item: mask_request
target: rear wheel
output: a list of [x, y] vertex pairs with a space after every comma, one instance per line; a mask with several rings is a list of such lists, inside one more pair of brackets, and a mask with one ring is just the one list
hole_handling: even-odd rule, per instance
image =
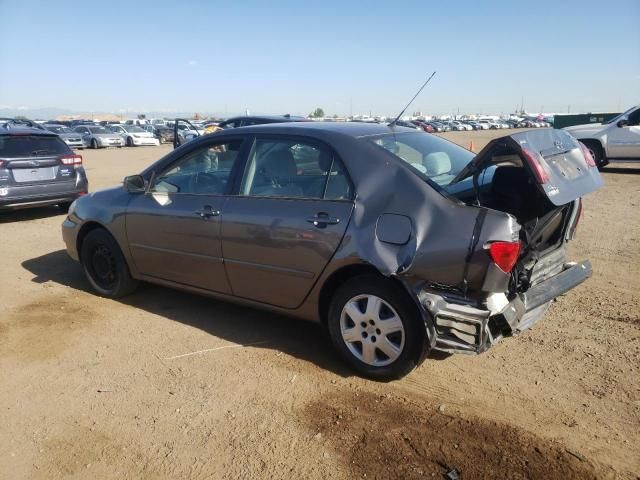
[[607, 159], [605, 158], [603, 149], [601, 145], [598, 141], [592, 140], [581, 140], [582, 142], [587, 148], [591, 154], [598, 168], [601, 169], [609, 163]]
[[387, 381], [403, 377], [414, 369], [422, 360], [426, 352], [428, 343], [420, 313], [404, 289], [392, 280], [383, 277], [369, 276], [359, 276], [348, 280], [335, 294], [331, 302], [328, 317], [328, 329], [332, 342], [339, 353], [358, 374], [376, 380]]
[[131, 277], [126, 261], [116, 241], [105, 229], [99, 228], [89, 232], [84, 239], [80, 248], [80, 259], [86, 276], [94, 289], [102, 296], [112, 298], [118, 298], [130, 294], [136, 289], [138, 282]]

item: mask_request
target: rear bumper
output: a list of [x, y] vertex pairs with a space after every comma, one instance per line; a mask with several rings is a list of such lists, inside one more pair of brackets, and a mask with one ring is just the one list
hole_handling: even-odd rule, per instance
[[435, 327], [435, 342], [434, 349], [451, 353], [482, 353], [503, 338], [528, 329], [541, 319], [551, 301], [558, 296], [563, 294], [580, 284], [592, 275], [592, 267], [589, 261], [584, 261], [577, 264], [567, 264], [561, 272], [533, 286], [526, 292], [519, 294], [498, 312], [491, 312], [484, 304], [471, 301], [467, 298], [453, 296], [440, 292], [424, 290], [420, 293], [419, 300], [432, 317]]
[[70, 202], [88, 191], [88, 182], [84, 170], [80, 168], [76, 172], [76, 179], [69, 181], [27, 185], [13, 185], [0, 188], [3, 194], [0, 198], [0, 210], [12, 210], [58, 204]]

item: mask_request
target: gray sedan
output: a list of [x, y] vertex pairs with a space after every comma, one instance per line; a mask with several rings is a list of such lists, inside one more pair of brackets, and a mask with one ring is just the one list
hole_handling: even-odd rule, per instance
[[82, 135], [85, 146], [95, 149], [109, 147], [120, 147], [124, 146], [124, 140], [120, 135], [113, 132], [102, 126], [80, 125], [75, 128], [74, 131]]
[[98, 294], [115, 299], [133, 292], [140, 280], [240, 302], [324, 324], [337, 351], [360, 375], [379, 380], [398, 378], [412, 370], [431, 351], [481, 353], [505, 336], [525, 330], [540, 319], [553, 299], [587, 279], [592, 272], [590, 262], [567, 262], [565, 245], [574, 235], [580, 216], [582, 196], [598, 188], [602, 182], [587, 149], [564, 131], [549, 130], [518, 133], [493, 141], [477, 156], [439, 137], [406, 128], [364, 123], [311, 123], [263, 124], [200, 137], [178, 148], [136, 176], [125, 177], [124, 184], [80, 198], [71, 207], [62, 229], [68, 253], [82, 264], [87, 279]]
[[46, 124], [42, 126], [47, 130], [57, 134], [69, 147], [77, 149], [85, 149], [85, 143], [81, 135], [68, 127], [64, 125], [52, 124]]

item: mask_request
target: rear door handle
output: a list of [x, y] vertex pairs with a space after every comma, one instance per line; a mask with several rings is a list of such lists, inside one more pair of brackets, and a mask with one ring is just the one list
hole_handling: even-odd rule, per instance
[[195, 214], [200, 216], [203, 220], [204, 219], [212, 217], [219, 216], [221, 212], [218, 210], [213, 210], [211, 206], [207, 205], [200, 210], [194, 212]]
[[315, 226], [320, 228], [324, 228], [328, 225], [334, 225], [339, 223], [340, 219], [336, 217], [331, 217], [326, 213], [322, 212], [307, 218], [306, 221], [313, 224]]

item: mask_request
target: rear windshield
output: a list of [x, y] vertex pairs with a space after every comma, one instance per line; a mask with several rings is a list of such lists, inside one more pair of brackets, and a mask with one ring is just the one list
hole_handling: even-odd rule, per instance
[[0, 157], [21, 157], [68, 154], [72, 151], [68, 147], [59, 137], [29, 136], [0, 136]]
[[417, 174], [430, 180], [442, 188], [448, 185], [456, 176], [474, 157], [474, 153], [436, 136], [421, 132], [413, 133], [387, 134], [378, 136], [366, 137], [367, 140], [386, 150], [409, 165]]

